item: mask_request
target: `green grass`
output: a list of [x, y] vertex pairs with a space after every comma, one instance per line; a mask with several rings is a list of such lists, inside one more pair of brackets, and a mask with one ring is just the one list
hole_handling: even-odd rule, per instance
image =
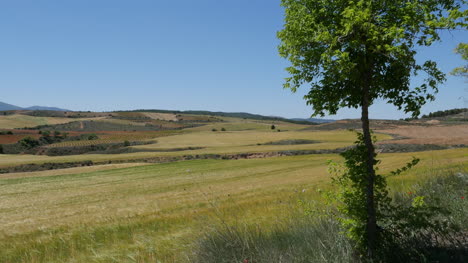
[[[190, 262], [253, 262], [258, 263], [281, 262], [351, 262], [355, 263], [368, 262], [358, 256], [353, 249], [352, 241], [346, 238], [337, 220], [333, 215], [336, 211], [331, 208], [322, 206], [313, 201], [304, 203], [307, 209], [311, 208], [313, 212], [308, 214], [298, 207], [289, 209], [290, 216], [283, 219], [276, 220], [273, 225], [250, 224], [242, 222], [226, 223], [221, 215], [218, 224], [210, 227], [205, 227], [206, 231], [197, 241], [189, 254]], [[419, 231], [412, 229], [412, 233], [406, 232], [399, 232], [395, 240], [391, 239], [384, 241], [385, 245], [380, 250], [380, 262], [448, 262], [459, 263], [466, 262], [468, 251], [465, 234], [468, 229], [468, 221], [466, 217], [468, 210], [468, 203], [462, 198], [468, 194], [468, 172], [448, 173], [440, 170], [438, 176], [420, 182], [412, 187], [418, 188], [411, 193], [393, 191], [393, 202], [401, 207], [411, 207], [414, 198], [424, 196], [426, 206], [443, 208], [450, 216], [440, 213], [428, 220], [441, 219], [453, 227], [432, 228], [429, 235], [427, 230]]]
[[[216, 132], [200, 131], [202, 132], [185, 132], [175, 135], [157, 138], [157, 143], [148, 145], [133, 147], [142, 150], [158, 150], [193, 147], [203, 147], [203, 149], [172, 152], [142, 152], [127, 154], [117, 154], [113, 155], [99, 154], [86, 154], [70, 156], [59, 156], [55, 157], [31, 155], [0, 155], [0, 167], [13, 166], [32, 163], [37, 164], [48, 162], [73, 162], [90, 160], [101, 162], [112, 160], [130, 160], [155, 157], [212, 154], [231, 154], [272, 152], [290, 150], [308, 150], [331, 149], [338, 148], [351, 145], [355, 138], [354, 132], [345, 131], [322, 132], [310, 131], [296, 131], [284, 132], [260, 131]], [[283, 140], [292, 140], [294, 139], [319, 141], [319, 143], [311, 144], [289, 145], [257, 145], [260, 144]], [[387, 135], [378, 135], [382, 140], [391, 138]]]
[[[228, 223], [241, 222], [254, 223], [265, 226], [272, 226], [276, 219], [282, 218], [298, 198], [318, 199], [316, 188], [328, 188], [329, 178], [326, 173], [326, 163], [328, 159], [341, 159], [336, 155], [312, 155], [303, 156], [242, 160], [198, 160], [87, 172], [79, 173], [78, 167], [75, 174], [62, 174], [43, 172], [31, 177], [18, 176], [0, 179], [0, 262], [149, 262], [159, 260], [163, 262], [180, 262], [186, 260], [186, 254], [208, 225], [215, 221], [220, 213]], [[436, 152], [425, 152], [416, 154], [422, 159], [420, 170], [391, 179], [394, 185], [406, 185], [423, 178], [419, 173], [424, 174], [427, 168], [435, 170], [465, 167], [468, 171], [467, 156], [463, 148]], [[381, 169], [384, 173], [410, 159], [411, 154], [383, 154]], [[430, 163], [436, 163], [432, 168]]]

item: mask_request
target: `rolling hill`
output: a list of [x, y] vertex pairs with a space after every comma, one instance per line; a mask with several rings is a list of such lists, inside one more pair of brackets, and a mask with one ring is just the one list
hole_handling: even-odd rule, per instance
[[19, 110], [38, 110], [57, 111], [70, 111], [70, 110], [58, 108], [56, 107], [38, 106], [33, 106], [25, 108], [2, 102], [0, 102], [0, 111]]

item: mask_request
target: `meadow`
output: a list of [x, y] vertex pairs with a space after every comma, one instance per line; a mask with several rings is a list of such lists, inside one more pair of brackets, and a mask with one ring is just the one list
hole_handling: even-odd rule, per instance
[[[103, 162], [121, 161], [117, 163], [54, 170], [0, 174], [0, 262], [185, 262], [190, 259], [195, 242], [214, 225], [242, 223], [254, 224], [263, 227], [271, 227], [298, 210], [296, 202], [300, 199], [321, 202], [321, 191], [330, 188], [330, 177], [327, 172], [328, 160], [342, 161], [338, 154], [315, 154], [291, 156], [258, 156], [254, 158], [233, 160], [211, 159], [182, 160], [165, 163], [152, 163], [133, 161], [147, 158], [210, 154], [267, 153], [282, 151], [334, 149], [351, 145], [355, 139], [355, 133], [344, 129], [324, 130], [309, 130], [307, 125], [278, 122], [274, 123], [276, 129], [271, 129], [272, 122], [234, 118], [220, 117], [223, 121], [166, 133], [156, 139], [154, 144], [132, 146], [142, 152], [119, 154], [86, 154], [66, 156], [23, 155], [0, 155], [0, 167], [5, 167], [37, 163], [54, 163], [93, 160]], [[398, 176], [390, 177], [391, 190], [397, 192], [411, 191], [420, 182], [439, 175], [459, 172], [468, 174], [468, 150], [464, 147], [444, 150], [404, 153], [383, 153], [378, 156], [381, 161], [379, 173], [386, 174], [410, 161], [413, 155], [422, 160], [415, 168]], [[378, 139], [383, 142], [391, 141], [393, 137], [387, 134], [377, 132]], [[193, 146], [194, 150], [170, 151], [174, 149]], [[166, 115], [150, 115], [154, 117], [172, 119]]]

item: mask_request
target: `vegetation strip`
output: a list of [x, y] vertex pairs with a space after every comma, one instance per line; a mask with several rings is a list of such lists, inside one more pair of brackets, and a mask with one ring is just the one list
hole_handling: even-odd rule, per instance
[[[333, 149], [305, 150], [290, 150], [270, 152], [243, 153], [237, 154], [204, 154], [173, 156], [159, 156], [147, 158], [142, 158], [122, 160], [113, 160], [94, 162], [90, 160], [75, 162], [64, 162], [36, 164], [26, 164], [15, 166], [0, 168], [0, 174], [22, 172], [29, 172], [50, 170], [97, 165], [144, 162], [142, 163], [166, 163], [190, 160], [201, 160], [205, 159], [226, 160], [249, 159], [265, 158], [287, 156], [292, 156], [318, 154], [340, 154], [353, 147], [352, 146]], [[398, 144], [380, 144], [375, 148], [382, 153], [393, 153], [420, 152], [430, 150], [440, 150], [458, 148], [467, 148], [467, 145], [441, 146], [440, 145]], [[154, 152], [171, 151], [171, 149], [161, 150], [156, 149]], [[172, 149], [172, 151], [183, 151], [188, 149]], [[188, 147], [192, 150], [196, 148]]]

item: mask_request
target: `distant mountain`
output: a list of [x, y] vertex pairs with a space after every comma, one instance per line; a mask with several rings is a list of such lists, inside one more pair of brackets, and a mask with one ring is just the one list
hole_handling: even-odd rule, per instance
[[0, 103], [0, 111], [17, 110], [38, 110], [57, 111], [70, 111], [70, 110], [53, 107], [38, 106], [34, 106], [26, 108], [24, 108], [17, 106], [1, 102]]
[[33, 106], [31, 107], [25, 108], [23, 109], [30, 110], [36, 110], [53, 111], [69, 111], [71, 110], [64, 109], [53, 107], [37, 106]]
[[0, 111], [17, 110], [21, 110], [22, 108], [17, 106], [1, 102], [0, 103]]
[[305, 121], [315, 123], [329, 123], [334, 122], [337, 120], [326, 119], [310, 118], [294, 118], [291, 120], [298, 121]]

